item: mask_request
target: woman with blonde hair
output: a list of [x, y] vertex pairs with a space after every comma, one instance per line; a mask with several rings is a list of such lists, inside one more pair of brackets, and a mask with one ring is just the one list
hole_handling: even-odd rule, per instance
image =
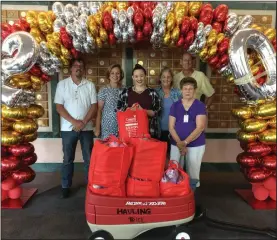
[[118, 126], [116, 113], [117, 103], [119, 99], [119, 95], [121, 91], [122, 83], [124, 76], [124, 72], [119, 64], [112, 64], [108, 69], [106, 73], [106, 78], [108, 79], [109, 83], [105, 86], [100, 89], [98, 95], [98, 108], [96, 122], [95, 132], [95, 136], [101, 138], [102, 140], [105, 139], [111, 135], [118, 136]]

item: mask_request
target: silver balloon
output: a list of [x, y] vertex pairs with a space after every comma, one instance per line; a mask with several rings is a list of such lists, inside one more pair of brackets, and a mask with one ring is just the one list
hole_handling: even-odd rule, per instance
[[67, 23], [73, 22], [74, 20], [74, 6], [71, 4], [67, 4], [64, 9], [64, 13]]
[[128, 30], [127, 30], [129, 37], [133, 37], [135, 34], [135, 30], [134, 26], [132, 22], [129, 22], [128, 26]]
[[132, 7], [128, 7], [127, 12], [127, 16], [130, 22], [131, 20], [132, 22], [132, 20], [134, 13], [134, 8]]
[[89, 6], [90, 14], [93, 15], [97, 13], [100, 8], [101, 4], [102, 3], [96, 2], [90, 2]]
[[66, 31], [70, 36], [74, 37], [75, 35], [75, 29], [73, 24], [71, 23], [70, 23], [66, 25]]
[[218, 71], [222, 76], [226, 77], [232, 74], [232, 70], [229, 64], [225, 66]]
[[[272, 45], [266, 36], [262, 33], [257, 30], [253, 29], [243, 29], [237, 31], [232, 38], [230, 42], [229, 53], [230, 65], [235, 79], [235, 83], [238, 87], [243, 97], [247, 100], [254, 100], [263, 99], [269, 97], [276, 97], [276, 60], [275, 51]], [[255, 84], [255, 79], [252, 74], [248, 61], [247, 52], [247, 48], [255, 49], [261, 58], [267, 73], [268, 79], [261, 87], [257, 87], [257, 84]]]
[[197, 31], [196, 34], [196, 38], [198, 38], [198, 39], [202, 37], [204, 34], [204, 23], [203, 22], [199, 22], [198, 25]]
[[111, 14], [114, 21], [117, 21], [118, 19], [119, 14], [118, 10], [113, 8], [111, 11]]
[[114, 33], [116, 38], [119, 39], [121, 38], [122, 34], [122, 32], [119, 26], [120, 25], [115, 24], [114, 27]]
[[247, 15], [241, 18], [243, 19], [240, 20], [238, 28], [241, 29], [248, 28], [252, 23], [254, 19], [251, 15]]
[[123, 31], [122, 34], [122, 42], [125, 43], [128, 41], [128, 32], [127, 31]]
[[78, 19], [79, 21], [80, 27], [84, 30], [88, 29], [87, 28], [87, 22], [88, 16], [84, 14], [81, 14]]
[[61, 19], [58, 18], [54, 21], [53, 26], [54, 32], [60, 32], [60, 28], [63, 26], [65, 26], [65, 22]]
[[160, 24], [159, 27], [159, 35], [163, 36], [165, 32], [165, 30], [166, 28], [164, 24]]
[[63, 15], [64, 10], [64, 6], [63, 3], [59, 2], [55, 2], [52, 6], [52, 10], [55, 15], [59, 18]]
[[227, 36], [232, 36], [236, 31], [238, 27], [239, 21], [239, 19], [236, 13], [229, 13], [227, 17], [226, 25], [225, 28], [225, 32]]
[[[2, 53], [10, 58], [1, 60], [2, 67], [1, 69], [2, 73], [5, 77], [3, 84], [5, 84], [12, 75], [28, 72], [36, 62], [39, 55], [39, 46], [36, 42], [32, 35], [26, 32], [20, 31], [19, 32], [15, 32], [11, 34], [3, 41], [2, 46]], [[12, 55], [17, 49], [17, 52], [13, 58]]]
[[73, 9], [74, 18], [78, 18], [80, 12], [78, 7], [77, 6], [73, 6], [72, 10]]
[[123, 28], [126, 26], [127, 26], [127, 18], [126, 11], [124, 10], [120, 10], [119, 13], [118, 17], [119, 21], [120, 27]]
[[204, 35], [207, 36], [208, 36], [211, 30], [212, 30], [212, 26], [209, 24], [205, 26], [204, 31]]
[[206, 44], [206, 37], [204, 34], [201, 39], [198, 40], [197, 45], [197, 50], [199, 51], [203, 49]]

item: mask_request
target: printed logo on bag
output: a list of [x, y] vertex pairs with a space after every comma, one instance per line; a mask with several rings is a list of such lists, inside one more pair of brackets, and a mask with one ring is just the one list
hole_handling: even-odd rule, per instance
[[138, 122], [136, 116], [137, 115], [132, 115], [134, 116], [130, 118], [126, 118], [125, 120], [125, 124], [126, 130], [127, 131], [129, 136], [135, 136], [138, 128]]
[[142, 218], [129, 217], [128, 220], [129, 218], [130, 223], [144, 223], [144, 219]]
[[129, 205], [134, 206], [165, 206], [166, 204], [166, 202], [164, 201], [148, 202], [135, 202], [127, 201], [125, 205], [128, 206], [128, 205], [131, 206]]
[[137, 215], [150, 215], [151, 213], [151, 209], [147, 208], [141, 209], [126, 209], [118, 208], [117, 210], [117, 214], [120, 215], [132, 214]]

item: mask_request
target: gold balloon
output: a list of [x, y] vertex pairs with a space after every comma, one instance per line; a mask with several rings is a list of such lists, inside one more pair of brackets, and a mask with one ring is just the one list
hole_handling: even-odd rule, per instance
[[40, 78], [32, 75], [30, 78], [33, 85], [34, 84], [41, 85], [43, 83]]
[[31, 119], [25, 119], [27, 120], [16, 121], [13, 125], [13, 129], [17, 132], [26, 135], [26, 134], [30, 134], [36, 132], [38, 128], [38, 124], [34, 121]]
[[259, 99], [255, 101], [256, 104], [261, 105], [267, 102], [266, 101], [265, 99]]
[[51, 19], [51, 16], [48, 15], [47, 12], [40, 12], [38, 15], [38, 24], [41, 31], [47, 34], [48, 33], [49, 33], [53, 32], [53, 28], [52, 27], [53, 23]]
[[222, 41], [225, 37], [224, 33], [219, 33], [216, 37], [216, 43], [217, 45], [222, 42]]
[[217, 35], [215, 34], [211, 34], [213, 35], [209, 35], [209, 36], [206, 43], [208, 47], [209, 46], [210, 47], [214, 45], [215, 46], [217, 46], [216, 42], [217, 40]]
[[88, 27], [91, 34], [95, 39], [98, 35], [98, 28], [96, 23], [92, 21], [88, 23]]
[[13, 120], [2, 118], [1, 121], [1, 126], [2, 130], [12, 130], [12, 129], [14, 122]]
[[106, 30], [102, 27], [100, 27], [99, 34], [99, 36], [102, 42], [106, 42], [108, 40], [108, 36]]
[[249, 59], [248, 62], [248, 63], [250, 67], [253, 66], [254, 62], [254, 60], [253, 59]]
[[216, 30], [214, 29], [212, 29], [209, 34], [208, 37], [211, 36], [217, 36], [218, 34]]
[[202, 4], [201, 2], [189, 2], [189, 15], [192, 16], [197, 17], [199, 16]]
[[257, 134], [253, 133], [250, 133], [244, 132], [240, 130], [237, 133], [237, 138], [239, 141], [251, 143], [249, 142], [255, 142], [257, 138]]
[[251, 71], [254, 77], [255, 74], [256, 76], [256, 74], [259, 70], [259, 66], [257, 65], [255, 65], [251, 67]]
[[235, 76], [231, 75], [227, 77], [227, 83], [231, 85], [232, 85], [236, 84], [234, 82], [234, 77]]
[[26, 15], [26, 20], [29, 24], [31, 28], [35, 28], [38, 27], [38, 22], [37, 17], [38, 19], [38, 13], [34, 11], [28, 11]]
[[276, 116], [272, 118], [267, 121], [268, 126], [272, 128], [276, 128]]
[[202, 49], [201, 50], [199, 53], [199, 56], [202, 61], [206, 61], [208, 57], [208, 47], [206, 46]]
[[255, 119], [251, 118], [252, 119], [247, 119], [239, 123], [243, 131], [250, 133], [259, 133], [265, 131], [267, 127], [267, 122], [264, 120]]
[[269, 129], [267, 130], [266, 130], [258, 135], [258, 140], [263, 143], [266, 144], [270, 144], [268, 145], [275, 144], [276, 144], [276, 129]]
[[168, 13], [166, 20], [166, 26], [168, 31], [172, 31], [175, 25], [175, 17], [173, 13], [174, 12], [169, 12], [171, 13]]
[[13, 131], [2, 131], [2, 136], [1, 141], [2, 145], [6, 145], [6, 146], [19, 144], [22, 140], [22, 138], [21, 134]]
[[16, 107], [10, 108], [5, 105], [2, 105], [2, 117], [6, 118], [7, 119], [19, 120], [27, 117], [27, 112], [26, 108], [20, 108]]
[[215, 55], [216, 55], [217, 51], [217, 45], [213, 45], [213, 46], [209, 48], [208, 53], [208, 58], [210, 58]]
[[188, 15], [188, 3], [186, 2], [177, 2], [175, 6], [175, 11], [174, 9], [175, 17], [177, 25], [180, 25], [182, 23], [183, 19], [183, 17]]
[[34, 28], [34, 27], [30, 29], [30, 34], [33, 36], [35, 40], [38, 44], [43, 41], [47, 41], [46, 40], [41, 31], [37, 28]]
[[265, 103], [256, 107], [254, 114], [254, 118], [261, 119], [269, 119], [274, 117], [275, 115], [276, 117], [276, 102], [274, 101], [266, 103]]
[[23, 141], [24, 143], [31, 142], [36, 140], [38, 136], [37, 132], [33, 132], [35, 133], [27, 134], [28, 135], [23, 135]]
[[128, 3], [126, 2], [116, 2], [116, 6], [118, 10], [126, 10], [128, 6]]
[[166, 45], [169, 45], [170, 43], [171, 38], [169, 30], [168, 32], [166, 32], [163, 39], [163, 43]]
[[98, 37], [96, 37], [95, 43], [96, 41], [96, 45], [98, 48], [102, 48], [103, 46], [103, 44], [100, 38]]
[[271, 42], [274, 38], [275, 40], [276, 34], [277, 33], [270, 33], [272, 34], [268, 34], [267, 37]]
[[40, 91], [42, 86], [41, 84], [32, 83], [32, 89], [35, 91]]
[[47, 10], [47, 14], [49, 18], [52, 22], [54, 22], [56, 18], [56, 16], [53, 11], [49, 10], [48, 12]]
[[50, 40], [49, 41], [48, 40], [46, 44], [47, 46], [47, 47], [50, 51], [52, 53], [58, 57], [61, 55], [61, 50], [60, 45], [55, 42], [56, 41]]
[[59, 57], [64, 67], [65, 66], [69, 66], [70, 65], [70, 61], [62, 55], [60, 56]]
[[32, 104], [31, 106], [27, 108], [26, 113], [26, 117], [33, 119], [37, 119], [43, 116], [45, 112], [44, 108], [41, 106], [36, 104]]
[[237, 108], [233, 108], [232, 111], [231, 110], [233, 116], [241, 119], [248, 119], [252, 117], [254, 113], [253, 108], [252, 108], [248, 106], [242, 106], [244, 107]]
[[175, 42], [179, 39], [180, 33], [180, 29], [177, 25], [173, 30], [171, 34], [171, 39]]
[[71, 52], [66, 48], [62, 45], [61, 46], [61, 52], [63, 57], [69, 60], [72, 58]]
[[97, 25], [101, 26], [102, 24], [102, 14], [100, 13], [96, 13], [98, 14], [93, 15], [93, 17]]
[[271, 42], [275, 37], [276, 35], [276, 29], [272, 28], [269, 28], [264, 31], [264, 35], [266, 35]]

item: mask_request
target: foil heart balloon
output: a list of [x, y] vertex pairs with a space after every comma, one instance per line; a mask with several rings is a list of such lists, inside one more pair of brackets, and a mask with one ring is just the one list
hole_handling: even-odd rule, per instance
[[214, 11], [214, 21], [221, 22], [225, 22], [226, 18], [227, 18], [228, 10], [228, 6], [224, 4], [220, 4]]
[[133, 20], [134, 22], [135, 27], [138, 28], [142, 28], [144, 23], [144, 17], [142, 13], [140, 12], [135, 12]]
[[254, 113], [252, 108], [248, 106], [244, 106], [244, 107], [237, 108], [233, 108], [232, 111], [232, 115], [235, 117], [242, 119], [248, 119], [252, 117]]
[[251, 133], [259, 133], [265, 131], [267, 127], [267, 122], [264, 120], [260, 120], [251, 118], [243, 121], [240, 121], [239, 124], [243, 131]]
[[2, 172], [6, 172], [13, 171], [18, 169], [20, 165], [20, 158], [15, 156], [10, 156], [6, 157], [1, 157], [1, 170]]
[[272, 153], [276, 154], [277, 146], [275, 143], [274, 145], [270, 145], [272, 152]]
[[191, 31], [196, 32], [198, 28], [198, 20], [194, 17], [193, 16], [189, 18], [190, 22], [190, 30], [193, 30]]
[[249, 168], [254, 167], [259, 165], [260, 161], [261, 160], [257, 157], [252, 155], [253, 154], [242, 152], [244, 153], [240, 153], [237, 157], [236, 160], [242, 167]]
[[250, 142], [255, 142], [257, 138], [257, 135], [253, 133], [250, 133], [244, 132], [240, 130], [237, 133], [237, 138], [239, 141]]
[[36, 118], [35, 119], [39, 118], [43, 116], [45, 112], [43, 107], [39, 105], [35, 104], [33, 104], [28, 108], [27, 108], [26, 112], [26, 116], [29, 116], [27, 117], [32, 119]]
[[23, 156], [21, 160], [22, 164], [26, 165], [28, 166], [33, 164], [37, 161], [37, 157], [36, 153], [33, 153], [29, 154], [25, 156]]
[[34, 153], [34, 146], [30, 143], [22, 143], [24, 144], [14, 145], [9, 147], [8, 150], [12, 155], [17, 156], [23, 156], [29, 154]]
[[30, 119], [28, 119], [24, 120], [16, 121], [13, 125], [13, 129], [17, 132], [23, 134], [31, 134], [37, 131], [38, 127], [38, 125], [34, 120]]
[[37, 77], [40, 77], [42, 73], [42, 72], [39, 66], [37, 65], [33, 65], [33, 66], [29, 71], [29, 73]]
[[211, 24], [211, 23], [213, 19], [213, 10], [209, 8], [204, 8], [203, 10], [202, 8], [199, 18], [199, 22], [203, 22], [205, 26], [209, 24]]
[[254, 169], [249, 169], [251, 170], [247, 172], [247, 176], [246, 176], [248, 180], [252, 183], [255, 183], [262, 182], [268, 177], [270, 176], [262, 169], [252, 168]]
[[25, 167], [12, 173], [11, 175], [14, 180], [16, 180], [16, 182], [21, 183], [26, 183], [30, 182], [34, 179], [36, 175], [33, 169], [29, 167]]
[[251, 154], [257, 156], [265, 156], [269, 154], [272, 150], [270, 146], [265, 144], [259, 143], [253, 143], [255, 144], [251, 143], [253, 144], [248, 144], [248, 145], [245, 150], [246, 151]]
[[276, 117], [276, 101], [271, 101], [273, 102], [269, 102], [262, 105], [260, 105], [256, 108], [254, 113], [254, 117], [258, 119], [269, 119], [274, 117], [275, 115]]
[[262, 166], [267, 169], [272, 170], [276, 170], [276, 155], [267, 155], [269, 156], [264, 156], [262, 160]]
[[202, 2], [189, 2], [188, 11], [189, 11], [189, 15], [192, 16], [197, 17], [199, 16], [202, 4]]
[[19, 120], [24, 118], [27, 117], [27, 112], [25, 108], [13, 107], [15, 108], [10, 108], [4, 105], [2, 105], [2, 117], [7, 118], [5, 119]]
[[276, 116], [272, 118], [267, 121], [269, 127], [274, 128], [276, 128]]
[[1, 142], [2, 144], [7, 146], [14, 145], [15, 145], [21, 142], [22, 140], [22, 136], [21, 134], [14, 131], [2, 131], [2, 135]]
[[14, 122], [15, 121], [13, 121], [9, 119], [10, 120], [3, 118], [1, 120], [1, 124], [2, 130], [12, 130], [12, 129]]
[[223, 28], [222, 24], [218, 22], [214, 22], [212, 25], [212, 28], [216, 30], [218, 32], [216, 33], [221, 33], [222, 32], [222, 28]]
[[36, 140], [38, 136], [37, 132], [35, 132], [30, 134], [24, 135], [23, 136], [23, 142], [25, 143], [32, 142]]
[[269, 129], [259, 134], [258, 135], [258, 140], [263, 143], [268, 144], [276, 144], [276, 129]]
[[8, 147], [2, 146], [1, 147], [1, 157], [5, 157], [9, 155]]

